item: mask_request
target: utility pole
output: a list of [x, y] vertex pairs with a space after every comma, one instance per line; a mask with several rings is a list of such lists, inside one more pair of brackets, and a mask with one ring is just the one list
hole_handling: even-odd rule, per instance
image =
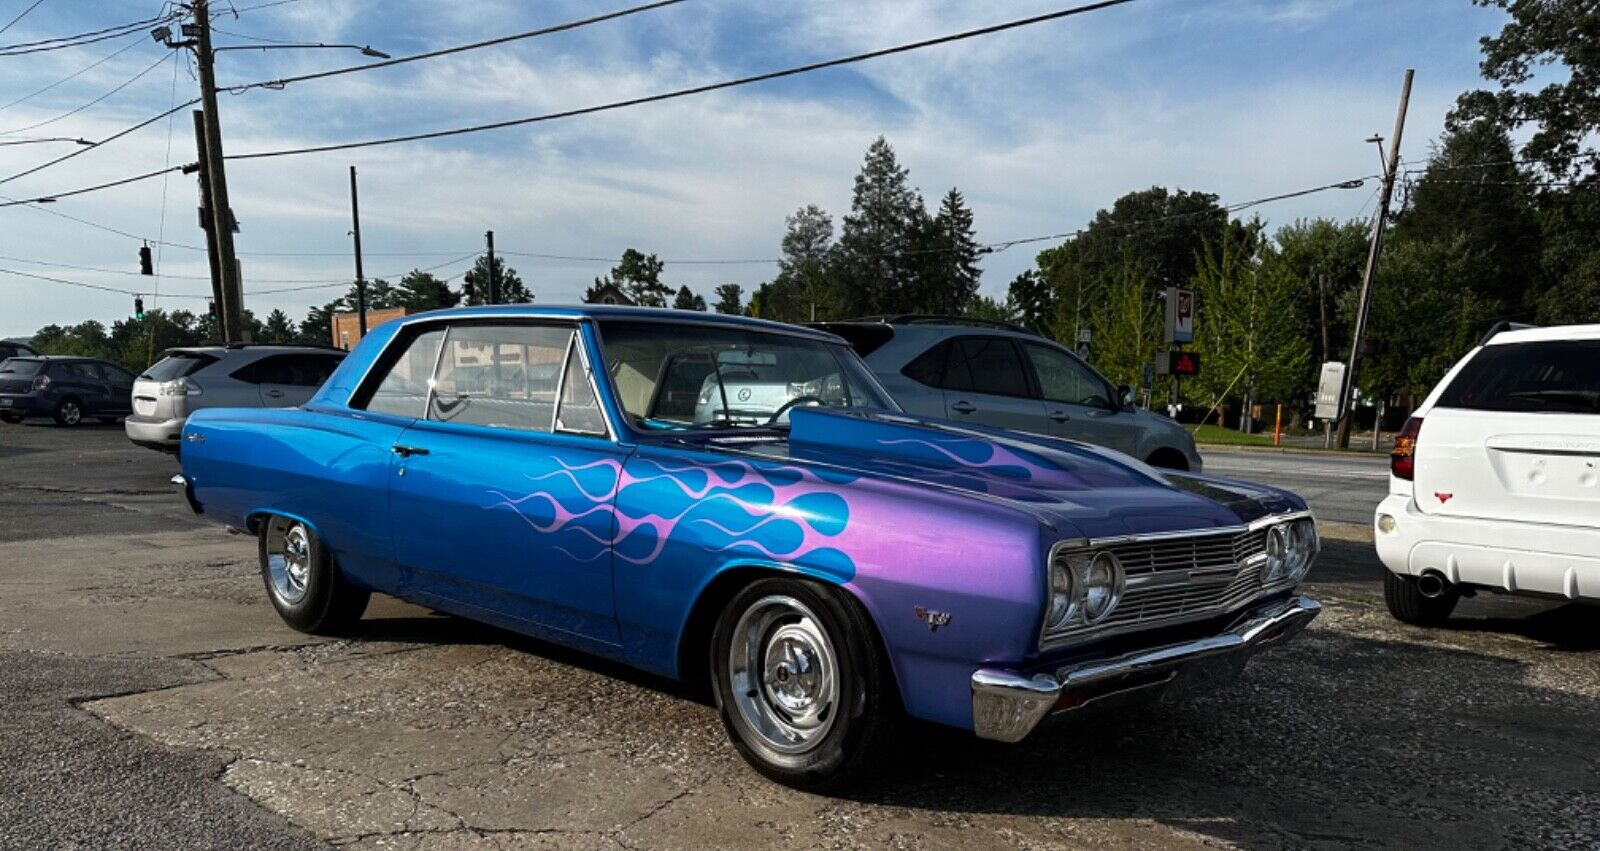
[[230, 339], [225, 313], [219, 309], [224, 303], [223, 279], [213, 223], [213, 209], [209, 181], [209, 170], [206, 163], [205, 120], [202, 111], [196, 110], [192, 113], [198, 152], [197, 171], [200, 197], [199, 220], [206, 237], [206, 241], [212, 290], [212, 301], [218, 308], [217, 318], [218, 334], [221, 341], [226, 342]]
[[489, 276], [487, 304], [500, 304], [500, 291], [495, 261], [494, 238], [493, 230], [488, 230], [486, 236], [488, 276]]
[[364, 337], [368, 331], [366, 297], [366, 282], [364, 278], [357, 191], [357, 175], [355, 166], [351, 165], [349, 171], [353, 226], [352, 233], [353, 237], [356, 278], [358, 323], [360, 337]]
[[1319, 312], [1321, 325], [1322, 355], [1322, 362], [1328, 362], [1331, 357], [1331, 351], [1327, 313], [1326, 288], [1326, 273], [1319, 273], [1318, 281]]
[[1356, 384], [1359, 358], [1371, 306], [1372, 288], [1378, 265], [1399, 163], [1399, 155], [1415, 69], [1408, 69], [1405, 74], [1396, 122], [1385, 167], [1378, 211], [1373, 228], [1360, 294], [1359, 308], [1354, 329], [1351, 354], [1345, 374], [1339, 407], [1340, 415], [1336, 443], [1339, 449], [1348, 449], [1351, 426], [1351, 405]]
[[243, 322], [242, 291], [233, 237], [234, 219], [229, 203], [219, 122], [208, 0], [192, 0], [194, 44], [197, 60], [204, 124], [205, 144], [202, 153], [211, 199], [213, 237], [217, 247], [223, 298], [220, 307], [228, 333], [226, 342], [248, 342], [249, 332]]

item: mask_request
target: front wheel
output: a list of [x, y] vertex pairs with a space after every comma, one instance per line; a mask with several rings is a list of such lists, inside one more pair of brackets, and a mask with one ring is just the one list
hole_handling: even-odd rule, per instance
[[346, 581], [317, 535], [306, 524], [290, 518], [273, 516], [262, 522], [259, 537], [260, 569], [270, 600], [282, 619], [294, 629], [311, 634], [329, 635], [347, 632], [361, 617], [370, 599], [370, 592], [353, 586]]
[[722, 720], [741, 755], [762, 774], [787, 786], [809, 790], [840, 787], [858, 778], [874, 762], [873, 755], [884, 746], [899, 715], [894, 683], [871, 622], [857, 600], [838, 590], [806, 579], [763, 579], [737, 593], [720, 616], [712, 640], [712, 666], [717, 704]]
[[1423, 595], [1415, 578], [1396, 574], [1386, 570], [1384, 584], [1386, 606], [1394, 618], [1404, 623], [1420, 626], [1439, 626], [1447, 621], [1460, 599], [1460, 593], [1451, 589], [1440, 596], [1431, 598]]

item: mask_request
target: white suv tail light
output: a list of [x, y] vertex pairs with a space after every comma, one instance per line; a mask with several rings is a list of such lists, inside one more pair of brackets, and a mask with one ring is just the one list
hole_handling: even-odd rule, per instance
[[158, 387], [158, 395], [168, 397], [196, 396], [203, 394], [200, 386], [186, 378], [182, 378], [160, 383]]

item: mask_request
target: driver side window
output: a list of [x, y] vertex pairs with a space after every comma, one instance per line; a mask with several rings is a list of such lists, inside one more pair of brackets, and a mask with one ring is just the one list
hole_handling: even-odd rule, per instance
[[1103, 380], [1075, 357], [1054, 348], [1034, 343], [1027, 343], [1024, 347], [1036, 373], [1043, 398], [1049, 401], [1100, 407], [1112, 407], [1109, 389]]

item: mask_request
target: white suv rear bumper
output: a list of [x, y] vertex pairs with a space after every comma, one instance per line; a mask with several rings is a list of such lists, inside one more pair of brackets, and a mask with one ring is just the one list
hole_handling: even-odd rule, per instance
[[[1439, 571], [1448, 581], [1508, 592], [1600, 601], [1600, 529], [1595, 529], [1423, 514], [1409, 495], [1391, 494], [1376, 508], [1374, 524], [1375, 544], [1378, 556], [1389, 570], [1400, 575], [1419, 576], [1426, 571]], [[1394, 530], [1384, 532], [1380, 523], [1385, 515], [1394, 518]]]

